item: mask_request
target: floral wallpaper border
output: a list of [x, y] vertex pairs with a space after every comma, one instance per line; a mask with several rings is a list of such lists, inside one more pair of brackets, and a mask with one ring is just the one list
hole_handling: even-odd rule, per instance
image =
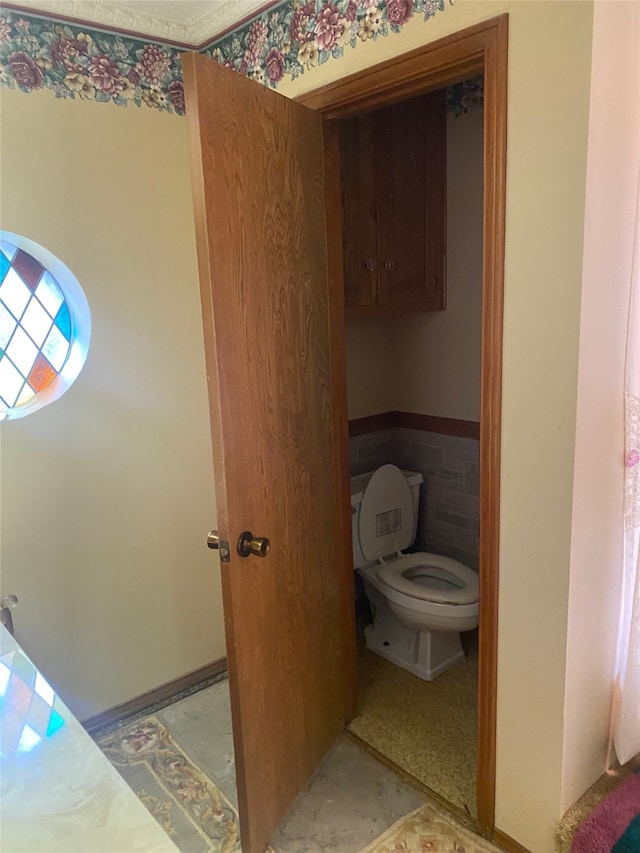
[[[184, 94], [180, 56], [183, 50], [151, 39], [114, 33], [4, 8], [0, 10], [0, 84], [26, 92], [44, 88], [52, 90], [57, 98], [78, 98], [126, 106], [130, 103], [184, 115]], [[400, 31], [405, 23], [415, 15], [421, 15], [427, 21], [455, 0], [321, 0], [303, 3], [299, 0], [285, 0], [206, 46], [200, 52], [257, 81], [275, 88], [285, 76], [294, 79], [312, 67], [343, 56], [346, 48]], [[449, 108], [457, 116], [482, 103], [482, 77], [450, 87], [448, 95]]]

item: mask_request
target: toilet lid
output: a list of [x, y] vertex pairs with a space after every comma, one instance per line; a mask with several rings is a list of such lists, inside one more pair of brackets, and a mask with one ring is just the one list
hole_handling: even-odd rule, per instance
[[479, 601], [479, 583], [478, 576], [473, 570], [453, 559], [440, 555], [424, 552], [407, 555], [378, 567], [376, 576], [385, 584], [393, 589], [410, 597], [445, 604], [471, 604]]
[[411, 492], [405, 476], [397, 466], [388, 463], [375, 471], [364, 490], [359, 513], [358, 531], [361, 551], [367, 562], [375, 561], [379, 555], [386, 556], [408, 547], [412, 542], [414, 508]]

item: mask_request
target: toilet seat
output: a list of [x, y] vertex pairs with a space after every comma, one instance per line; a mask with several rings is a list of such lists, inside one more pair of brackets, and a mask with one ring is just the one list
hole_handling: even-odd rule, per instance
[[[387, 586], [399, 593], [406, 595], [412, 598], [441, 604], [466, 605], [477, 603], [479, 599], [479, 588], [478, 575], [466, 566], [451, 558], [426, 552], [420, 552], [401, 556], [396, 559], [379, 566], [376, 573], [379, 580]], [[433, 578], [433, 583], [428, 582]]]
[[358, 533], [361, 551], [367, 561], [373, 561], [399, 552], [409, 547], [413, 539], [414, 527], [412, 523], [414, 512], [413, 500], [406, 477], [401, 470], [391, 463], [380, 467], [372, 475], [364, 491], [361, 501], [358, 525]]

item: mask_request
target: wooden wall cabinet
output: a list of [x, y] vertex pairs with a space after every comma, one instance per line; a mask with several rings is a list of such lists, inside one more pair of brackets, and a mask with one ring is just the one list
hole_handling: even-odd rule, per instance
[[340, 138], [344, 247], [345, 305], [349, 314], [376, 314], [391, 309], [418, 311], [444, 311], [446, 304], [445, 268], [446, 250], [446, 94], [444, 90], [342, 121], [340, 128]]

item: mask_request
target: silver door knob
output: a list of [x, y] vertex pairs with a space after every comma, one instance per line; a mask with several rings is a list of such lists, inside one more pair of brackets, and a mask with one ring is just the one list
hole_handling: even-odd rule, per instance
[[207, 546], [211, 549], [219, 549], [220, 543], [220, 539], [217, 530], [210, 530], [207, 536]]

